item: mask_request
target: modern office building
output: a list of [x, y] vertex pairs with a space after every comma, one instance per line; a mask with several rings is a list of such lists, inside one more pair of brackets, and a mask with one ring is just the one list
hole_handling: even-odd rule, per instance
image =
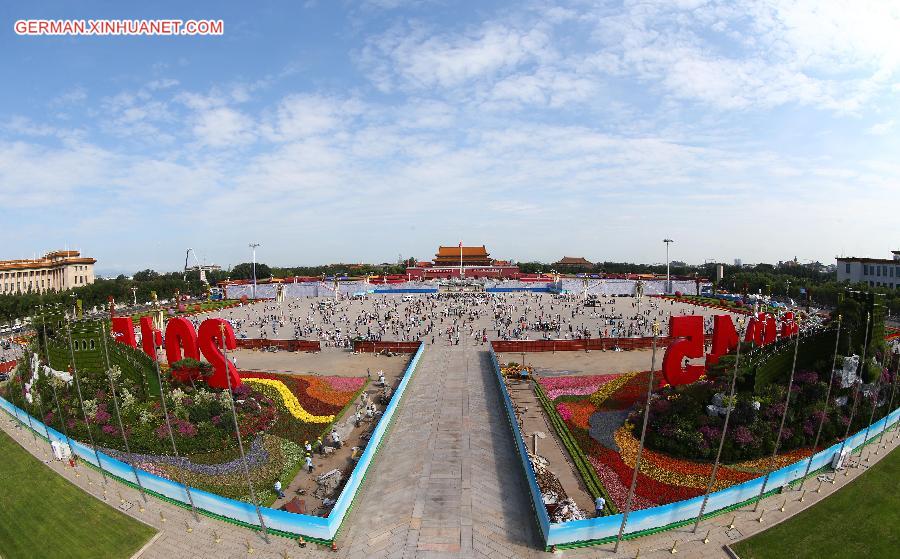
[[94, 269], [95, 259], [82, 257], [78, 251], [56, 251], [46, 254], [43, 258], [0, 261], [0, 294], [19, 294], [31, 292], [35, 293], [64, 290], [94, 283]]
[[900, 288], [900, 250], [895, 250], [891, 259], [864, 258], [854, 257], [837, 257], [837, 280], [853, 283], [864, 282], [872, 287], [879, 287]]

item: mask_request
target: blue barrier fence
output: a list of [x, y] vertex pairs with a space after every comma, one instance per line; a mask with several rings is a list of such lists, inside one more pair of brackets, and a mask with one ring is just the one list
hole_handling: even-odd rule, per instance
[[[287, 533], [323, 540], [333, 540], [341, 525], [385, 436], [424, 350], [424, 344], [420, 344], [419, 348], [410, 361], [392, 399], [386, 408], [357, 464], [348, 479], [330, 514], [326, 517], [297, 514], [270, 508], [260, 508], [267, 528]], [[260, 526], [254, 505], [192, 488], [191, 493], [195, 505], [198, 509], [242, 523], [254, 526]], [[89, 446], [74, 440], [70, 440], [73, 451], [82, 460], [101, 468], [112, 475], [134, 484], [138, 483], [133, 468], [128, 464], [113, 458], [101, 452], [97, 462], [97, 455]], [[178, 502], [188, 505], [189, 501], [184, 486], [174, 481], [160, 477], [138, 469], [137, 473], [144, 488]], [[32, 417], [31, 422], [37, 434], [65, 445], [67, 441], [65, 436]], [[28, 427], [28, 417], [25, 411], [0, 397], [0, 407]]]
[[546, 286], [540, 287], [523, 287], [501, 288], [497, 287], [493, 288], [485, 288], [485, 292], [498, 293], [523, 292], [553, 292], [550, 288]]
[[[616, 536], [622, 520], [621, 514], [561, 523], [550, 523], [531, 463], [528, 458], [524, 441], [518, 428], [511, 400], [501, 373], [495, 352], [492, 347], [490, 351], [495, 373], [529, 486], [537, 519], [547, 547], [555, 545], [562, 546], [573, 543], [607, 539]], [[671, 525], [697, 518], [704, 497], [700, 496], [687, 500], [631, 512], [625, 530], [626, 535], [652, 530], [663, 529]], [[704, 514], [709, 514], [756, 498], [760, 493], [764, 479], [760, 477], [710, 494]], [[808, 459], [804, 459], [770, 473], [765, 492], [778, 489], [800, 479], [805, 472]], [[870, 441], [900, 419], [900, 407], [882, 419], [872, 424], [868, 431]], [[814, 455], [810, 468], [811, 472], [828, 465], [841, 447], [840, 442]], [[845, 449], [854, 449], [865, 443], [866, 430], [864, 429], [848, 437]]]

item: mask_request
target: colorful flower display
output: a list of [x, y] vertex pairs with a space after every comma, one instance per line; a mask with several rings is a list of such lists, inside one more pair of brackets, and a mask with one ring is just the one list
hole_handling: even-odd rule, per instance
[[301, 406], [297, 398], [285, 384], [279, 380], [260, 378], [243, 378], [244, 381], [253, 385], [265, 385], [275, 388], [280, 396], [284, 405], [291, 414], [298, 420], [308, 423], [331, 423], [334, 419], [334, 415], [322, 416], [316, 416], [309, 413]]
[[589, 395], [598, 390], [601, 386], [621, 375], [608, 374], [606, 375], [574, 376], [544, 377], [539, 381], [547, 397], [552, 400], [564, 395], [568, 396], [572, 395], [579, 396]]
[[[617, 508], [624, 508], [634, 472], [639, 444], [634, 427], [626, 419], [628, 411], [640, 407], [646, 394], [649, 371], [611, 375], [571, 376], [540, 378], [539, 384], [596, 473], [599, 480]], [[671, 456], [644, 446], [635, 492], [631, 505], [633, 510], [689, 499], [703, 494], [709, 482], [713, 464], [705, 461], [695, 461]], [[811, 449], [800, 449], [779, 455], [774, 461], [770, 458], [720, 465], [713, 490], [719, 490], [754, 478], [809, 456]], [[693, 434], [700, 444], [716, 445], [721, 432], [715, 426], [705, 426]], [[655, 399], [652, 407], [658, 411], [664, 411], [674, 403], [665, 399]], [[743, 440], [748, 434], [736, 428], [731, 436]], [[691, 434], [672, 433], [672, 436], [687, 436]], [[664, 382], [660, 376], [655, 389]]]

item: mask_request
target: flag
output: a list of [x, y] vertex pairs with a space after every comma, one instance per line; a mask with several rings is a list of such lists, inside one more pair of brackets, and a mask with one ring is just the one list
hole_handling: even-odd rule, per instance
[[462, 241], [460, 241], [459, 244], [459, 248], [462, 248]]

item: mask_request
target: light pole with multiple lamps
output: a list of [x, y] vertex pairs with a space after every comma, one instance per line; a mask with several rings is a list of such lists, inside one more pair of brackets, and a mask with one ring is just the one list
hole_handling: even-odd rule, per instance
[[666, 264], [667, 268], [666, 281], [666, 294], [671, 294], [670, 266], [669, 253], [669, 245], [674, 242], [672, 239], [666, 238], [662, 241], [666, 244]]
[[251, 243], [248, 245], [251, 249], [252, 253], [252, 277], [253, 281], [252, 294], [254, 300], [256, 297], [257, 280], [256, 275], [256, 261], [255, 254], [256, 248], [261, 245], [258, 243]]

